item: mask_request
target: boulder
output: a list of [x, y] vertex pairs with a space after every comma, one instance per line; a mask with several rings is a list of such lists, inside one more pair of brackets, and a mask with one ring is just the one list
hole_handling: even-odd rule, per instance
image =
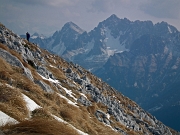
[[40, 86], [43, 90], [49, 93], [53, 93], [53, 91], [49, 85], [44, 82], [40, 80], [38, 80], [34, 82], [36, 83], [36, 84]]
[[32, 75], [30, 70], [28, 68], [24, 68], [24, 73], [26, 76], [28, 78], [32, 81], [34, 81], [34, 79]]
[[7, 62], [13, 66], [17, 66], [18, 67], [23, 68], [25, 76], [28, 78], [32, 81], [34, 80], [30, 70], [27, 68], [25, 68], [19, 59], [8, 52], [0, 48], [0, 56], [6, 60]]
[[69, 67], [66, 71], [66, 73], [72, 73], [72, 71]]
[[52, 73], [45, 68], [46, 67], [41, 66], [37, 66], [37, 72], [44, 77], [48, 79], [50, 78], [54, 80], [55, 80], [55, 78]]
[[0, 56], [6, 60], [6, 62], [7, 62], [13, 66], [18, 66], [16, 67], [24, 68], [23, 64], [21, 63], [19, 59], [8, 52], [0, 48]]
[[92, 104], [91, 101], [90, 101], [83, 96], [80, 96], [80, 97], [77, 101], [81, 103], [85, 106], [90, 106]]

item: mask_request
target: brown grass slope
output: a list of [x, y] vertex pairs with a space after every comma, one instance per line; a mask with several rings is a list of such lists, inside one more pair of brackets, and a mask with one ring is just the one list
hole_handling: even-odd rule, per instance
[[[39, 86], [35, 84], [23, 75], [23, 70], [18, 67], [11, 66], [5, 59], [0, 58], [0, 110], [19, 121], [21, 123], [15, 124], [12, 123], [2, 126], [1, 129], [6, 134], [78, 134], [75, 130], [63, 123], [58, 122], [52, 118], [50, 114], [53, 114], [57, 116], [62, 118], [77, 128], [89, 134], [117, 134], [117, 133], [106, 127], [94, 118], [92, 120], [90, 117], [86, 107], [79, 105], [80, 108], [75, 107], [68, 103], [65, 99], [61, 98], [55, 93], [48, 93], [43, 90]], [[0, 43], [0, 48], [1, 48], [7, 51], [11, 54], [15, 56], [22, 62], [24, 66], [30, 69], [33, 76], [35, 80], [41, 80], [47, 83], [52, 87], [55, 92], [59, 92], [55, 87], [54, 89], [52, 83], [44, 80], [39, 76], [31, 64], [24, 62], [21, 55], [13, 50], [8, 48], [5, 44]], [[66, 82], [71, 80], [67, 79], [62, 68], [53, 68], [48, 66], [48, 69], [55, 75], [57, 79], [61, 82], [62, 86], [72, 90], [76, 93], [76, 96], [79, 96], [77, 90], [78, 86], [74, 87], [69, 86]], [[56, 67], [59, 65], [62, 67], [66, 68], [70, 65], [62, 59], [49, 53], [45, 50], [41, 50], [42, 52], [42, 56], [50, 56], [46, 60], [48, 63]], [[25, 102], [22, 98], [22, 94], [21, 93], [25, 94], [33, 100], [43, 108], [41, 109], [37, 109], [33, 111], [29, 120], [25, 120], [28, 118], [28, 110]], [[38, 48], [33, 44], [29, 43], [25, 40], [25, 46], [32, 50], [36, 50]], [[52, 60], [52, 56], [56, 61], [56, 65]], [[61, 94], [67, 94], [62, 90]]]

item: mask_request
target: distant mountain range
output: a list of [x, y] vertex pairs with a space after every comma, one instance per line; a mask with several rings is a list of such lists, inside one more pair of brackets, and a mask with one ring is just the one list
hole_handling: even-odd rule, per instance
[[121, 92], [135, 101], [167, 125], [175, 129], [180, 131], [180, 64], [180, 32], [173, 26], [165, 22], [154, 24], [150, 21], [131, 21], [126, 18], [122, 19], [118, 18], [115, 14], [111, 16], [98, 24], [99, 25], [89, 32], [85, 31], [72, 22], [69, 22], [64, 25], [60, 31], [56, 31], [50, 38], [32, 38], [31, 41], [37, 44], [41, 47], [57, 54], [67, 60], [78, 64], [87, 69]]

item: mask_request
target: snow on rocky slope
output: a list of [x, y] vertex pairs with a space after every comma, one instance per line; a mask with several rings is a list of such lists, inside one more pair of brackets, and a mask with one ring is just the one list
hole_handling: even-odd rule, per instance
[[[0, 109], [1, 111], [0, 120], [3, 120], [7, 115], [18, 122], [3, 126], [0, 127], [0, 132], [4, 132], [4, 134], [21, 134], [21, 132], [28, 134], [36, 133], [43, 134], [90, 134], [94, 135], [114, 134], [112, 135], [121, 134], [125, 135], [130, 134], [154, 134], [159, 135], [163, 134], [166, 135], [177, 134], [179, 133], [169, 128], [159, 121], [153, 116], [142, 109], [134, 102], [121, 94], [88, 71], [76, 64], [66, 62], [66, 61], [58, 56], [54, 55], [23, 39], [6, 28], [4, 25], [0, 24], [0, 62], [2, 63], [0, 66]], [[64, 123], [64, 125], [59, 126], [60, 123]], [[57, 123], [51, 127], [53, 123]], [[48, 128], [45, 127], [49, 124]]]

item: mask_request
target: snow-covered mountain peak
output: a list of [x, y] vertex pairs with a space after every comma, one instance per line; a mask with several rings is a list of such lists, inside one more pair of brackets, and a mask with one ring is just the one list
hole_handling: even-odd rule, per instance
[[33, 39], [40, 38], [41, 39], [45, 39], [47, 37], [42, 34], [39, 34], [36, 32], [30, 37]]

